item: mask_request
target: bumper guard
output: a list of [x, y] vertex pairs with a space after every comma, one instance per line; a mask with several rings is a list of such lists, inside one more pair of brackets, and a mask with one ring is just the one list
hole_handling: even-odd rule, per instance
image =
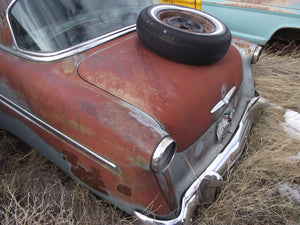
[[134, 213], [143, 224], [150, 225], [164, 225], [185, 224], [189, 224], [191, 221], [191, 217], [198, 204], [201, 202], [213, 202], [217, 188], [221, 187], [223, 183], [223, 179], [222, 175], [232, 166], [242, 153], [252, 125], [257, 116], [258, 111], [264, 106], [264, 100], [258, 96], [252, 99], [248, 104], [237, 130], [232, 139], [225, 148], [215, 159], [210, 165], [192, 184], [187, 190], [184, 195], [181, 204], [181, 210], [179, 214], [176, 218], [168, 220], [160, 220], [149, 217], [136, 211]]

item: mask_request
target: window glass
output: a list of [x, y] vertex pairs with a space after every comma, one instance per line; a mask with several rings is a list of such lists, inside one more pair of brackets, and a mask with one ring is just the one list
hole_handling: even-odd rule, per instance
[[135, 24], [139, 13], [142, 9], [154, 3], [152, 0], [18, 0], [12, 7], [9, 13], [9, 19], [15, 39], [19, 48], [26, 50], [37, 52], [53, 52], [65, 49], [119, 29]]

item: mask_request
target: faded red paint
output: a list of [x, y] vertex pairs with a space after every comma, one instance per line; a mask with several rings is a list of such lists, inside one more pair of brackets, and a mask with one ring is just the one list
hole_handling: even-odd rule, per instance
[[178, 150], [182, 151], [195, 142], [214, 120], [214, 115], [210, 115], [210, 111], [213, 107], [221, 98], [221, 93], [222, 85], [226, 85], [227, 92], [234, 86], [239, 87], [242, 80], [242, 68], [239, 54], [235, 48], [231, 47], [228, 53], [223, 59], [218, 62], [208, 66], [193, 66], [172, 62], [159, 56], [145, 48], [135, 35], [137, 34], [131, 34], [123, 41], [102, 50], [89, 57], [80, 64], [78, 70], [81, 77], [90, 83], [136, 106], [151, 115], [158, 120], [178, 143]]
[[[106, 194], [140, 206], [149, 206], [153, 201], [153, 209], [157, 209], [157, 214], [168, 215], [170, 210], [164, 198], [158, 194], [159, 188], [154, 175], [149, 169], [149, 163], [154, 149], [163, 136], [161, 134], [139, 122], [136, 118], [132, 117], [130, 109], [124, 106], [122, 101], [96, 87], [92, 86], [78, 77], [75, 67], [78, 57], [72, 57], [59, 61], [47, 63], [36, 63], [2, 52], [0, 54], [0, 79], [14, 94], [12, 101], [24, 106], [26, 110], [45, 121], [49, 124], [106, 159], [116, 164], [120, 169], [120, 174], [110, 170], [102, 164], [44, 130], [12, 112], [8, 112], [14, 117], [18, 118], [38, 134], [44, 141], [48, 143], [69, 161], [72, 174], [100, 193]], [[120, 184], [123, 184], [123, 177], [130, 177], [126, 191], [120, 192]], [[81, 54], [82, 58], [93, 51]], [[131, 189], [131, 197], [127, 195]], [[148, 167], [148, 171], [144, 170]]]
[[[155, 212], [162, 215], [168, 215], [171, 211], [168, 206], [164, 201], [164, 198], [159, 193], [159, 187], [156, 182], [154, 174], [150, 171], [145, 171], [144, 169], [130, 166], [126, 167], [126, 163], [119, 163], [118, 165], [122, 170], [121, 174], [113, 171], [109, 170], [96, 160], [86, 155], [64, 141], [58, 138], [44, 129], [34, 124], [10, 109], [1, 105], [1, 111], [6, 113], [23, 122], [60, 153], [61, 153], [63, 158], [69, 162], [74, 176], [78, 178], [99, 192], [106, 195], [108, 191], [110, 195], [126, 202], [129, 202], [136, 205], [143, 205], [146, 207], [150, 205]], [[126, 186], [122, 186], [123, 178], [126, 177], [130, 177], [131, 179], [127, 181]], [[124, 156], [119, 155], [120, 159]]]
[[1, 13], [3, 14], [0, 14], [1, 19], [0, 20], [1, 24], [0, 22], [1, 30], [0, 39], [0, 43], [6, 46], [11, 46], [13, 39], [10, 32], [9, 26], [6, 19], [5, 14], [6, 13]]
[[[176, 199], [169, 175], [165, 173], [160, 179], [151, 171], [149, 165], [153, 151], [164, 135], [151, 127], [144, 124], [132, 115], [132, 111], [119, 97], [147, 112], [161, 122], [166, 129], [179, 143], [179, 149], [183, 150], [199, 137], [215, 118], [208, 112], [221, 98], [221, 86], [226, 83], [228, 91], [233, 85], [240, 86], [242, 69], [238, 52], [232, 47], [226, 57], [214, 65], [204, 67], [190, 66], [174, 63], [164, 59], [145, 49], [137, 39], [136, 34], [132, 33], [72, 57], [49, 63], [40, 63], [26, 60], [2, 51], [0, 53], [0, 82], [11, 92], [10, 100], [21, 106], [29, 112], [63, 133], [104, 158], [114, 163], [118, 166], [119, 171], [114, 171], [70, 144], [2, 105], [1, 110], [21, 121], [38, 135], [45, 142], [54, 148], [61, 157], [69, 163], [71, 174], [84, 182], [105, 197], [111, 197], [152, 210], [159, 215], [168, 215], [174, 210]], [[8, 29], [5, 33], [5, 45], [10, 46], [12, 40]], [[92, 85], [79, 77], [76, 68], [83, 61], [79, 68], [81, 76], [97, 85]], [[122, 94], [121, 89], [127, 91], [128, 95]], [[99, 77], [89, 77], [98, 73]], [[101, 62], [106, 65], [100, 68]], [[164, 183], [160, 184], [161, 179]]]

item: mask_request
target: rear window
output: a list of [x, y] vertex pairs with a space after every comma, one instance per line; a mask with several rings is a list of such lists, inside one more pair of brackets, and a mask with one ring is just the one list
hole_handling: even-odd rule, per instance
[[69, 48], [106, 34], [126, 27], [135, 24], [139, 13], [142, 9], [152, 4], [153, 0], [61, 0], [18, 0], [13, 5], [10, 10], [8, 15], [13, 34], [15, 38], [17, 46], [21, 49], [36, 52], [48, 53], [58, 51]]

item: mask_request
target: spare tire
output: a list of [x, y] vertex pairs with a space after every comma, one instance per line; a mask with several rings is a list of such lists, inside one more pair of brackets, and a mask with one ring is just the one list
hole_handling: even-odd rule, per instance
[[213, 63], [219, 60], [225, 55], [229, 48], [231, 43], [231, 34], [228, 28], [220, 21], [214, 17], [208, 14], [198, 10], [181, 6], [164, 4], [159, 4], [150, 6], [141, 11], [137, 20], [137, 33], [139, 38], [146, 47], [163, 57], [181, 63], [196, 65], [205, 65]]

